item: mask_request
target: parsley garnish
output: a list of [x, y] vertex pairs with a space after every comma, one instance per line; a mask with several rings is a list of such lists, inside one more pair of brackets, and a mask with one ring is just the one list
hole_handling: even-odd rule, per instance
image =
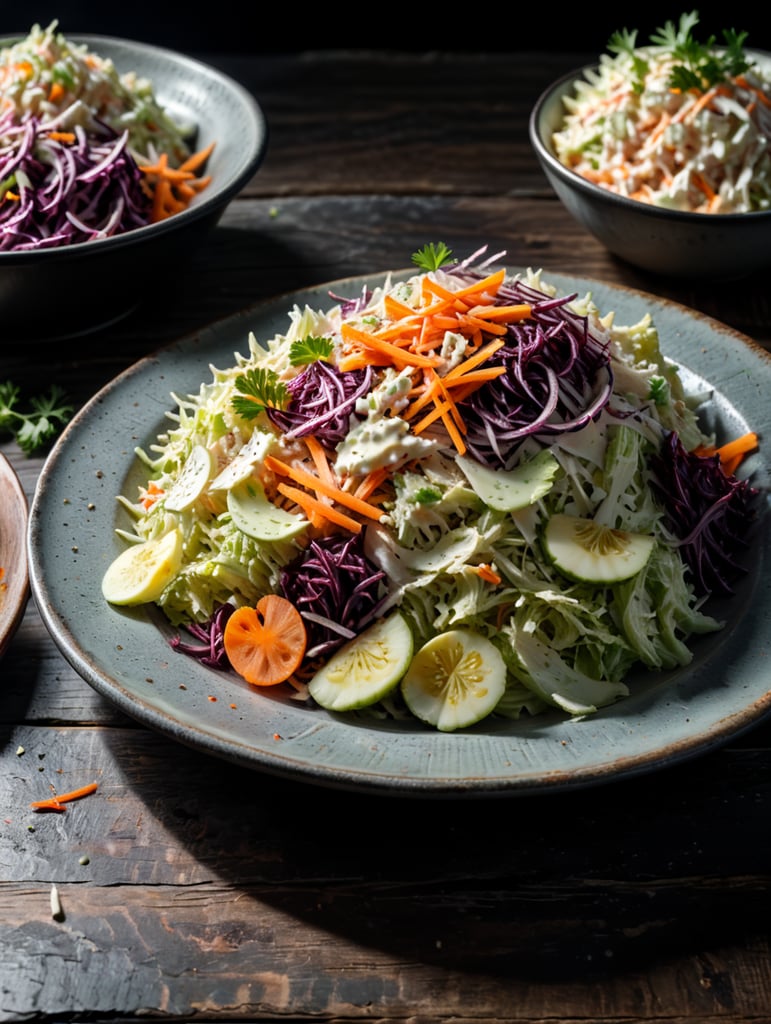
[[309, 364], [318, 360], [328, 360], [333, 350], [333, 343], [330, 338], [307, 336], [303, 339], [295, 341], [290, 345], [289, 360], [291, 365], [296, 366]]
[[664, 377], [658, 376], [652, 376], [649, 382], [649, 396], [656, 406], [664, 406], [668, 405], [670, 392], [668, 381]]
[[412, 255], [412, 262], [426, 271], [433, 271], [438, 269], [450, 260], [453, 252], [442, 242], [438, 243], [428, 243]]
[[57, 384], [53, 384], [46, 393], [31, 397], [27, 412], [19, 408], [20, 388], [10, 381], [0, 382], [0, 434], [5, 433], [11, 435], [25, 454], [32, 455], [53, 441], [72, 416], [75, 407], [66, 399], [65, 391]]
[[[664, 48], [676, 63], [671, 72], [669, 80], [670, 87], [684, 92], [690, 89], [706, 90], [727, 78], [737, 77], [753, 65], [746, 57], [743, 47], [748, 34], [731, 29], [722, 31], [724, 43], [716, 49], [716, 36], [710, 35], [705, 42], [699, 42], [692, 33], [699, 20], [698, 11], [681, 14], [678, 25], [669, 20], [650, 37], [651, 44]], [[632, 58], [634, 78], [633, 88], [637, 92], [642, 91], [648, 65], [636, 50], [637, 32], [624, 29], [613, 34], [607, 48], [614, 53], [626, 53]]]
[[638, 53], [636, 47], [637, 31], [624, 28], [613, 34], [610, 39], [608, 45], [609, 52], [618, 54], [625, 53], [631, 58], [633, 79], [632, 88], [635, 93], [640, 94], [644, 88], [645, 78], [649, 69], [649, 62]]
[[283, 408], [289, 398], [288, 389], [273, 370], [262, 368], [250, 370], [236, 378], [235, 387], [239, 393], [232, 398], [232, 407], [240, 415], [248, 420], [254, 419], [267, 408]]

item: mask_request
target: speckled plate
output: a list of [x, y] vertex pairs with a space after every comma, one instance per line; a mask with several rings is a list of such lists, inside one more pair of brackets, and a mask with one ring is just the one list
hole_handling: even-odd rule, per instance
[[[771, 583], [768, 573], [768, 527], [764, 518], [753, 552], [752, 568], [731, 600], [710, 610], [727, 621], [724, 630], [696, 642], [694, 659], [687, 668], [632, 679], [629, 698], [579, 723], [550, 713], [513, 723], [489, 718], [468, 731], [444, 735], [414, 722], [353, 721], [301, 705], [271, 691], [257, 693], [240, 680], [202, 666], [169, 648], [170, 631], [155, 608], [119, 610], [104, 603], [99, 587], [103, 572], [123, 546], [113, 531], [127, 522], [115, 496], [135, 493], [141, 476], [134, 453], [166, 426], [165, 411], [174, 407], [169, 393], [195, 393], [210, 376], [209, 365], [232, 366], [234, 352], [246, 352], [248, 331], [265, 340], [289, 328], [288, 312], [295, 303], [322, 309], [330, 304], [329, 291], [358, 297], [364, 285], [381, 283], [382, 277], [350, 279], [279, 297], [142, 359], [98, 393], [71, 422], [49, 457], [30, 508], [28, 545], [31, 589], [43, 619], [63, 655], [90, 685], [140, 722], [192, 748], [265, 772], [328, 787], [416, 797], [504, 796], [589, 786], [662, 768], [710, 750], [757, 723], [771, 711], [770, 633]], [[750, 428], [771, 439], [771, 360], [757, 344], [725, 326], [685, 308], [642, 293], [547, 271], [545, 275], [563, 294], [591, 292], [602, 311], [615, 310], [618, 323], [634, 324], [649, 310], [655, 318], [666, 354], [680, 364], [691, 384], [714, 390], [703, 411], [709, 425], [728, 438]], [[768, 475], [768, 449], [753, 457], [747, 467], [765, 491]]]
[[26, 536], [28, 516], [28, 505], [26, 496], [16, 472], [4, 455], [0, 454], [0, 658], [4, 654], [23, 617], [30, 594], [26, 547]]

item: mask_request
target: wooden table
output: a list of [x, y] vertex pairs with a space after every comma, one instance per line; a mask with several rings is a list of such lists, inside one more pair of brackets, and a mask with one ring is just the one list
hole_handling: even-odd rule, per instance
[[[167, 1020], [501, 1022], [755, 1022], [771, 1020], [771, 842], [771, 726], [765, 723], [696, 759], [633, 779], [574, 792], [499, 801], [398, 800], [337, 791], [269, 777], [196, 752], [139, 726], [94, 692], [62, 659], [32, 603], [0, 667], [0, 795], [0, 1020], [127, 1021], [150, 1015]], [[80, 405], [125, 367], [150, 351], [271, 295], [336, 278], [406, 266], [412, 252], [428, 240], [443, 240], [460, 256], [487, 242], [511, 264], [589, 276], [659, 294], [722, 321], [771, 348], [768, 278], [724, 283], [659, 279], [618, 263], [569, 217], [547, 186], [527, 142], [527, 112], [548, 80], [591, 57], [586, 54], [408, 54], [358, 51], [234, 58], [204, 54], [254, 90], [272, 126], [268, 159], [172, 291], [148, 297], [134, 313], [107, 331], [62, 343], [3, 346], [0, 374], [33, 391], [56, 379]], [[33, 815], [29, 796], [84, 780], [97, 778], [100, 790], [64, 815]], [[42, 464], [7, 441], [3, 445], [31, 498]], [[48, 897], [54, 883], [61, 897], [64, 920], [53, 920]]]

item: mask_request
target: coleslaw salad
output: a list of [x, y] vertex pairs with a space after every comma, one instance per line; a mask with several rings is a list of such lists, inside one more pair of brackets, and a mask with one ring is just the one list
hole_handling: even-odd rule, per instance
[[44, 249], [109, 237], [151, 224], [182, 211], [209, 180], [202, 172], [214, 144], [193, 153], [194, 126], [177, 124], [156, 98], [151, 82], [132, 71], [120, 75], [112, 61], [65, 37], [52, 22], [45, 30], [35, 24], [27, 37], [0, 50], [0, 252]]
[[696, 43], [692, 31], [699, 18], [695, 12], [682, 16], [678, 28], [669, 23], [646, 45], [637, 45], [636, 32], [617, 32], [596, 67], [587, 70], [564, 101], [564, 121], [551, 138], [559, 161], [589, 181], [620, 195], [664, 208], [697, 213], [724, 214], [760, 211], [771, 209], [771, 59], [760, 53], [744, 53], [744, 34], [727, 33], [724, 45], [718, 45], [712, 36], [705, 45]]
[[[742, 567], [756, 515], [756, 489], [737, 475], [743, 455], [758, 443], [753, 436], [730, 452], [702, 432], [697, 409], [708, 395], [686, 395], [677, 366], [666, 360], [653, 318], [618, 326], [612, 312], [597, 309], [590, 295], [559, 295], [541, 271], [512, 274], [485, 250], [451, 263], [446, 249], [441, 259], [350, 299], [332, 295], [329, 309], [293, 308], [285, 334], [249, 342], [230, 367], [214, 367], [196, 395], [173, 396], [169, 429], [137, 452], [146, 478], [138, 494], [117, 497], [130, 525], [117, 527], [126, 549], [106, 574], [105, 599], [116, 605], [154, 602], [180, 631], [173, 646], [220, 670], [231, 671], [223, 638], [234, 608], [254, 608], [265, 595], [278, 595], [301, 612], [308, 640], [301, 667], [283, 682], [288, 698], [326, 702], [334, 659], [352, 650], [356, 697], [340, 704], [338, 690], [325, 706], [371, 715], [418, 718], [451, 732], [492, 714], [514, 718], [555, 708], [572, 717], [591, 715], [629, 694], [627, 679], [634, 668], [658, 672], [691, 662], [693, 640], [724, 625], [709, 613], [709, 598], [729, 595]], [[443, 687], [427, 686], [425, 665], [442, 666], [457, 657]], [[132, 563], [131, 589], [117, 591], [113, 567], [124, 557]], [[476, 711], [445, 717], [445, 711], [465, 705], [476, 685]], [[424, 715], [427, 693], [442, 708]], [[376, 629], [378, 672], [371, 670]]]

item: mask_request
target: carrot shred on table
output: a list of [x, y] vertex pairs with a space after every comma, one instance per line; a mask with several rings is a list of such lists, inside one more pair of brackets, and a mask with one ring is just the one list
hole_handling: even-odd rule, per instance
[[32, 802], [30, 806], [37, 810], [46, 810], [61, 811], [65, 810], [64, 804], [89, 795], [97, 790], [98, 784], [94, 782], [63, 794], [56, 795], [46, 799]]

